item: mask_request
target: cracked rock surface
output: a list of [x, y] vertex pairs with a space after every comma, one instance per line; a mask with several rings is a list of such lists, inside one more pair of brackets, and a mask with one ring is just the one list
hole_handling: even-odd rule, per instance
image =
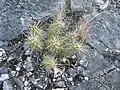
[[[72, 11], [79, 11], [79, 13], [75, 13], [80, 17], [88, 20], [89, 22], [89, 26], [88, 37], [81, 51], [72, 56], [73, 62], [71, 62], [71, 67], [67, 68], [56, 68], [56, 72], [54, 75], [52, 71], [47, 72], [39, 67], [41, 60], [41, 54], [38, 52], [32, 52], [29, 47], [25, 39], [26, 39], [25, 34], [24, 36], [23, 31], [27, 29], [32, 22], [33, 21], [48, 17], [58, 10], [59, 6], [64, 8], [64, 4], [63, 0], [1, 0], [0, 3], [0, 32], [0, 90], [120, 90], [120, 4], [119, 0], [72, 0]], [[81, 14], [80, 12], [84, 11], [86, 12]]]

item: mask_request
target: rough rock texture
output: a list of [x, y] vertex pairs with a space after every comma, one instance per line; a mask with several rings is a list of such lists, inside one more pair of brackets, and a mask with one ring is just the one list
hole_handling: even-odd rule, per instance
[[[58, 8], [57, 7], [55, 3], [60, 0], [16, 0], [18, 1], [12, 0], [1, 0], [0, 3], [0, 25], [1, 23], [0, 28], [0, 39], [5, 40], [9, 40], [16, 37], [17, 36], [25, 29], [27, 25], [29, 25], [32, 18], [36, 19], [40, 19], [40, 18], [45, 16], [50, 15], [51, 11]], [[57, 8], [54, 8], [55, 7]]]
[[[82, 12], [83, 17], [89, 21], [89, 27], [88, 38], [82, 50], [73, 57], [74, 61], [74, 66], [66, 70], [63, 68], [58, 70], [54, 79], [53, 80], [53, 75], [52, 71], [47, 73], [39, 68], [39, 65], [41, 61], [39, 52], [32, 52], [27, 44], [24, 40], [24, 35], [20, 35], [24, 29], [25, 31], [29, 25], [33, 21], [52, 14], [58, 10], [59, 6], [64, 6], [63, 0], [6, 0], [0, 0], [0, 13], [1, 11], [0, 18], [0, 47], [2, 47], [0, 53], [0, 80], [1, 78], [0, 85], [0, 90], [52, 90], [53, 86], [55, 90], [68, 90], [68, 88], [71, 90], [120, 90], [120, 33], [120, 4], [119, 0], [72, 0], [72, 11], [78, 11], [85, 10], [84, 15]], [[2, 78], [5, 74], [6, 78]]]

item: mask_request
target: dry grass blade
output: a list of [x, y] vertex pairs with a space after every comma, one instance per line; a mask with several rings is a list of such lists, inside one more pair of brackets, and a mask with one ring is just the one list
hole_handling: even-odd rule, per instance
[[80, 44], [84, 43], [87, 38], [88, 32], [88, 26], [87, 22], [84, 21], [78, 25], [77, 29], [78, 30], [74, 32], [74, 35], [78, 43]]

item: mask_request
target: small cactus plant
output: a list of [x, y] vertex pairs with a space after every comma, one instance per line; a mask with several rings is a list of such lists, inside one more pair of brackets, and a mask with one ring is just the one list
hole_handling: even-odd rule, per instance
[[[62, 26], [59, 22], [55, 21], [51, 24], [50, 25], [48, 29], [50, 30], [46, 31], [46, 34], [42, 33], [44, 32], [44, 30], [36, 26], [32, 26], [30, 31], [30, 35], [28, 37], [28, 42], [31, 48], [35, 50], [39, 50], [39, 51], [44, 49], [45, 54], [48, 54], [44, 56], [42, 64], [43, 67], [49, 69], [47, 68], [51, 68], [55, 67], [56, 63], [55, 62], [55, 57], [56, 57], [60, 58], [56, 60], [59, 60], [64, 58], [68, 58], [69, 57], [77, 51], [80, 50], [82, 45], [86, 39], [87, 35], [86, 30], [87, 32], [87, 26], [85, 22], [81, 23], [77, 28], [77, 30], [72, 32], [68, 32], [64, 33], [63, 31], [63, 27]], [[44, 35], [48, 36], [47, 37], [45, 40], [44, 36], [45, 37]]]
[[40, 29], [35, 25], [31, 27], [30, 30], [30, 34], [29, 32], [30, 35], [28, 37], [28, 42], [29, 46], [33, 49], [31, 50], [38, 50], [36, 51], [41, 50], [42, 50], [44, 46], [43, 43], [42, 39], [43, 41], [43, 36], [42, 29]]
[[46, 41], [47, 48], [46, 46], [46, 48], [48, 51], [49, 52], [54, 55], [59, 54], [63, 48], [61, 45], [62, 40], [58, 37], [54, 37], [49, 39]]
[[53, 69], [56, 65], [54, 57], [49, 55], [45, 55], [43, 58], [43, 62], [42, 62], [41, 66], [46, 69]]
[[48, 38], [57, 37], [61, 34], [62, 30], [62, 27], [60, 23], [56, 21], [55, 21], [49, 26], [48, 37]]
[[49, 28], [48, 35], [48, 39], [46, 41], [46, 48], [48, 51], [49, 52], [54, 55], [58, 54], [59, 52], [60, 54], [61, 49], [63, 49], [61, 46], [62, 41], [61, 36], [61, 32], [62, 28], [60, 24], [59, 23], [55, 21], [55, 22], [52, 23]]

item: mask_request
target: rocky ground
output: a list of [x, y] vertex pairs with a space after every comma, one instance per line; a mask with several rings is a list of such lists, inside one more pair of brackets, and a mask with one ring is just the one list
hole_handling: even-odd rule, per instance
[[40, 68], [41, 56], [39, 52], [32, 52], [27, 43], [25, 34], [24, 34], [29, 26], [33, 21], [43, 19], [41, 20], [46, 20], [58, 10], [64, 10], [64, 0], [15, 0], [1, 0], [0, 3], [0, 33], [0, 90], [120, 90], [120, 33], [120, 0], [72, 0], [72, 10], [74, 11], [74, 15], [81, 18], [89, 21], [89, 27], [88, 38], [85, 43], [81, 51], [72, 56], [73, 62], [71, 62], [71, 67], [67, 68], [57, 68], [57, 74], [53, 74], [51, 71], [47, 72]]

